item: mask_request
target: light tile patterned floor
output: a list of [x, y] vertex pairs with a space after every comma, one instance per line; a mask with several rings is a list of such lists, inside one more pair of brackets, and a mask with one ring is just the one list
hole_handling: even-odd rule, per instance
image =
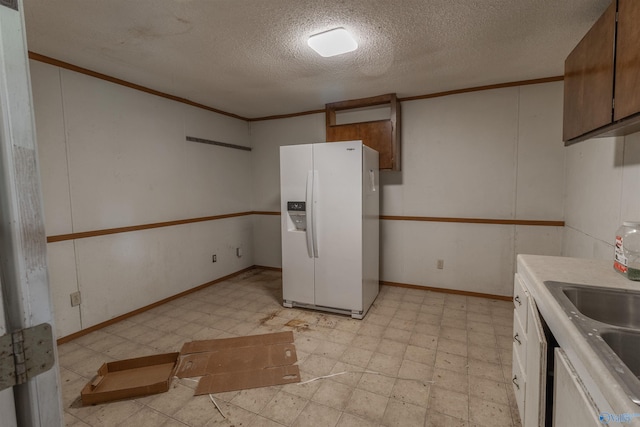
[[[281, 273], [256, 269], [234, 278], [181, 298], [59, 346], [59, 353], [66, 426], [256, 426], [403, 426], [521, 426], [510, 381], [513, 307], [511, 302], [384, 286], [366, 318], [361, 321], [342, 316], [307, 310], [282, 308], [281, 303]], [[103, 362], [179, 350], [185, 341], [259, 334], [293, 329], [302, 380], [343, 372], [347, 373], [301, 385], [295, 384], [216, 394], [215, 398], [227, 417], [223, 418], [207, 396], [192, 396], [196, 383], [190, 379], [174, 380], [168, 392], [138, 399], [85, 407], [79, 406], [79, 392]]]

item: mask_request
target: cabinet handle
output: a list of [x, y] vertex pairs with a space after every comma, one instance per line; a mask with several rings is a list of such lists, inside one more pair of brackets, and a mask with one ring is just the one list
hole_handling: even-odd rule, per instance
[[515, 374], [512, 380], [513, 383], [519, 391], [520, 387], [517, 381], [517, 377]]
[[522, 305], [522, 303], [520, 299], [519, 295], [517, 295], [514, 297], [514, 301], [518, 303], [520, 305]]
[[519, 333], [516, 333], [513, 338], [514, 338], [514, 342], [515, 340], [519, 345], [523, 345], [522, 344], [519, 338]]

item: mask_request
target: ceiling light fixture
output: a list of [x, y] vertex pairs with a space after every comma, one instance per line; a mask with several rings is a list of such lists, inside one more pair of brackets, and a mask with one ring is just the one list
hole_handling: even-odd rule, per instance
[[358, 45], [348, 31], [341, 27], [310, 36], [307, 43], [313, 49], [319, 54], [324, 57], [330, 57], [353, 51], [357, 49]]

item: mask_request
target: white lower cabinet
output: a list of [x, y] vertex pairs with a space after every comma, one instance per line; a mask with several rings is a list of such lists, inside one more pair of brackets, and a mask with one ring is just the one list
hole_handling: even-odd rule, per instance
[[523, 427], [544, 427], [545, 423], [546, 375], [547, 344], [542, 323], [536, 306], [519, 274], [515, 274], [514, 284], [514, 322], [513, 349], [514, 353], [512, 367], [513, 372], [512, 382]]
[[599, 420], [600, 412], [594, 401], [588, 392], [565, 353], [561, 348], [555, 348], [554, 392], [553, 427], [594, 427], [604, 425]]

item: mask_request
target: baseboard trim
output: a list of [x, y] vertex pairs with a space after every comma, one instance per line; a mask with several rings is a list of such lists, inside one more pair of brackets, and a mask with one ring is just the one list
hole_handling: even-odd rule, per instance
[[256, 268], [267, 270], [282, 272], [282, 268], [278, 267], [274, 267], [258, 265], [254, 265], [255, 269]]
[[509, 301], [513, 300], [511, 296], [506, 296], [482, 293], [468, 291], [434, 287], [417, 285], [394, 282], [380, 281], [380, 285], [422, 290], [435, 292], [468, 296], [500, 300]]
[[108, 320], [66, 336], [57, 339], [57, 345], [61, 345], [100, 329], [106, 327], [154, 308], [187, 295], [229, 279], [259, 267], [254, 265], [233, 273], [195, 287], [166, 298], [151, 304]]
[[[425, 286], [394, 282], [384, 281], [379, 281], [380, 286], [381, 285], [406, 288], [452, 294], [500, 300], [511, 301], [513, 297], [467, 291], [444, 288], [440, 288]], [[282, 272], [282, 268], [258, 265], [253, 267], [262, 269]]]

